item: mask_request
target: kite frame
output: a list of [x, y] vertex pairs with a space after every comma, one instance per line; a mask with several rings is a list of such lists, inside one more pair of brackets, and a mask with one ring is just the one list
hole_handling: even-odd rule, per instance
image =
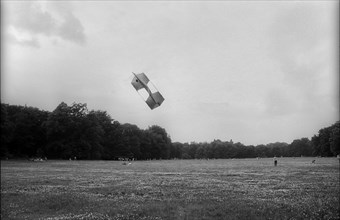
[[[160, 106], [162, 103], [160, 103], [156, 101], [152, 94], [153, 94], [150, 89], [148, 85], [143, 82], [143, 80], [142, 80], [138, 77], [136, 73], [132, 72], [138, 81], [138, 82], [142, 84], [143, 88], [148, 92], [149, 96], [157, 106], [156, 106], [153, 108], [152, 108], [149, 106], [152, 110], [153, 109]], [[159, 91], [156, 86], [152, 83], [152, 81], [147, 78], [148, 80], [160, 95], [162, 96], [163, 100], [162, 102], [164, 101], [164, 100], [163, 96], [159, 93]], [[145, 102], [148, 100], [144, 100], [144, 96], [143, 98], [141, 94], [139, 94], [138, 89], [134, 88], [136, 89], [138, 94], [142, 97]], [[148, 77], [144, 74], [146, 73], [143, 73], [146, 77]]]

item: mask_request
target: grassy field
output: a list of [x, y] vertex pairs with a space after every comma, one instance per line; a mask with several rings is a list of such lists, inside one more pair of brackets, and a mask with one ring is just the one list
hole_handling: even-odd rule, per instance
[[1, 219], [48, 219], [52, 220], [63, 219], [339, 219], [339, 161], [335, 158], [279, 158], [276, 168], [272, 159], [186, 160], [152, 161], [135, 161], [125, 166], [121, 161], [51, 161], [41, 162], [19, 161], [1, 161]]

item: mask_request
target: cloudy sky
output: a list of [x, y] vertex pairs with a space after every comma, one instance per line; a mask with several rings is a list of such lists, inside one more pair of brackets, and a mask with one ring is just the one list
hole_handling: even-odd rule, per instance
[[[339, 119], [339, 58], [338, 25], [339, 1], [334, 1], [52, 1], [1, 1], [1, 101], [8, 104], [32, 106], [44, 110], [53, 111], [61, 102], [72, 103], [86, 103], [89, 110], [103, 110], [121, 123], [132, 123], [143, 129], [155, 124], [165, 128], [173, 141], [186, 142], [209, 142], [218, 139], [256, 145], [279, 141], [290, 143], [295, 139], [314, 136], [319, 129], [330, 125]], [[131, 85], [132, 72], [145, 72], [166, 99], [158, 109], [150, 110]]]

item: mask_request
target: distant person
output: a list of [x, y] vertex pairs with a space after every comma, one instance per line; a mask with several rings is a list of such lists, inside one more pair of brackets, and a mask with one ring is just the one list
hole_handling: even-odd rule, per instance
[[274, 166], [277, 166], [277, 160], [275, 156], [274, 159]]

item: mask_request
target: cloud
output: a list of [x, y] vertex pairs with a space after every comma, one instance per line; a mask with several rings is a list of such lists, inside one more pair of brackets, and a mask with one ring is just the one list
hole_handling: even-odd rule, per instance
[[28, 2], [23, 2], [14, 6], [14, 10], [10, 12], [11, 14], [11, 12], [15, 13], [12, 20], [12, 24], [14, 27], [23, 31], [27, 31], [31, 33], [42, 34], [48, 35], [52, 32], [55, 27], [55, 23], [53, 18], [50, 14], [50, 13], [43, 11], [41, 7], [36, 3], [26, 1]]
[[18, 34], [16, 30], [15, 29], [11, 29], [10, 32], [6, 32], [2, 33], [2, 39], [6, 39], [7, 42], [13, 44], [15, 44], [23, 46], [27, 46], [32, 47], [39, 48], [40, 46], [38, 39], [35, 37], [30, 36], [26, 34], [27, 35]]
[[65, 20], [61, 25], [58, 30], [58, 32], [59, 36], [66, 40], [68, 40], [81, 44], [83, 44], [85, 41], [84, 29], [81, 23], [74, 15], [70, 13], [70, 14], [65, 17]]
[[276, 88], [272, 88], [268, 93], [265, 99], [265, 113], [269, 116], [285, 116], [290, 115], [295, 112], [298, 107], [293, 98], [292, 99], [292, 94], [288, 94], [288, 91], [286, 91], [282, 89]]
[[72, 6], [73, 5], [68, 2], [61, 2], [63, 3], [56, 2], [52, 2], [47, 5], [47, 7], [53, 14], [55, 18], [58, 22], [58, 27], [56, 31], [56, 32], [61, 38], [81, 44], [85, 43], [86, 37], [85, 38], [84, 28], [81, 22], [74, 14], [74, 10]]
[[[337, 91], [335, 84], [332, 84], [332, 80], [337, 81], [337, 72], [336, 68], [337, 64], [334, 58], [338, 45], [336, 30], [337, 30], [335, 13], [330, 10], [336, 3], [298, 3], [288, 8], [283, 13], [279, 13], [274, 21], [270, 30], [272, 38], [270, 52], [274, 61], [278, 63], [282, 76], [282, 80], [279, 84], [281, 91], [270, 91], [270, 93], [265, 101], [268, 106], [267, 108], [268, 112], [280, 114], [291, 111], [285, 107], [291, 105], [294, 110], [304, 112], [307, 114], [311, 114], [318, 109], [316, 106], [322, 103], [325, 104], [323, 100], [325, 96], [333, 96]], [[288, 91], [295, 101], [299, 98], [299, 103], [294, 104], [289, 102], [285, 97]], [[329, 109], [337, 103], [329, 102], [323, 107]]]
[[6, 35], [10, 41], [21, 45], [25, 45], [37, 47], [40, 45], [40, 37], [46, 37], [50, 39], [55, 38], [59, 38], [63, 40], [72, 42], [81, 45], [85, 44], [86, 37], [84, 32], [84, 28], [80, 20], [74, 15], [71, 7], [63, 7], [63, 11], [59, 8], [54, 6], [59, 4], [58, 3], [42, 2], [34, 2], [26, 1], [24, 2], [8, 2], [5, 6], [4, 12], [8, 15], [4, 22], [7, 34]]
[[[333, 40], [328, 37], [332, 36], [332, 28], [326, 23], [331, 23], [329, 19], [332, 19], [329, 14], [329, 10], [324, 10], [323, 5], [303, 4], [296, 4], [295, 7], [289, 9], [283, 13], [279, 14], [274, 22], [271, 30], [272, 36], [271, 52], [274, 58], [279, 64], [284, 75], [284, 80], [291, 84], [299, 86], [307, 81], [315, 82], [318, 76], [329, 64], [325, 57], [324, 51], [327, 51], [325, 47], [332, 47], [336, 46], [334, 42], [328, 45], [324, 44]], [[306, 84], [304, 84], [304, 88], [306, 88]]]

